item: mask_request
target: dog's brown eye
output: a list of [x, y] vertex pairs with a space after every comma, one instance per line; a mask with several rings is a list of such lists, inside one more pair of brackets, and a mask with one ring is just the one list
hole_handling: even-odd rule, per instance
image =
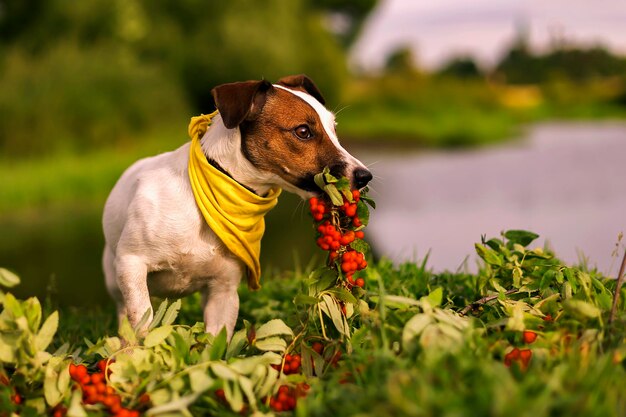
[[306, 125], [301, 125], [296, 128], [295, 128], [294, 132], [297, 137], [301, 139], [310, 139], [312, 136], [311, 132], [308, 126]]

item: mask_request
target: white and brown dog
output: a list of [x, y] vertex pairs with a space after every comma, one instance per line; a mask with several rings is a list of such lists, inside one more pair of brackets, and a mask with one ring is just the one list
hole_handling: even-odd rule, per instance
[[[216, 334], [225, 326], [229, 339], [233, 332], [239, 309], [238, 286], [245, 272], [245, 264], [232, 254], [208, 226], [196, 205], [187, 170], [190, 144], [186, 143], [176, 150], [138, 161], [125, 171], [111, 192], [104, 208], [103, 225], [106, 243], [103, 256], [103, 264], [107, 288], [117, 305], [119, 319], [127, 316], [132, 325], [136, 325], [151, 307], [150, 296], [167, 297], [181, 297], [200, 290], [204, 297], [204, 317], [207, 332]], [[201, 140], [202, 149], [209, 163], [261, 197], [277, 186], [307, 198], [318, 192], [313, 177], [327, 166], [334, 175], [350, 177], [354, 188], [363, 188], [373, 177], [363, 164], [341, 147], [336, 134], [334, 115], [324, 107], [324, 100], [314, 83], [304, 75], [285, 77], [275, 84], [264, 81], [248, 81], [221, 85], [211, 90], [219, 113]]]

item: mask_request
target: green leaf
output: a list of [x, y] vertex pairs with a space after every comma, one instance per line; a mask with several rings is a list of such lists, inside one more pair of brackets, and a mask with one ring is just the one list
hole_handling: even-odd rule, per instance
[[208, 375], [206, 368], [196, 368], [189, 371], [189, 375], [190, 385], [192, 392], [196, 393], [200, 393], [205, 391], [211, 388], [215, 381]]
[[227, 336], [226, 328], [222, 326], [222, 328], [218, 334], [214, 339], [211, 347], [209, 356], [212, 361], [218, 360], [223, 358], [226, 352], [228, 343]]
[[600, 317], [601, 313], [600, 309], [592, 304], [581, 300], [573, 299], [567, 299], [564, 303], [565, 310], [579, 317], [596, 318]]
[[17, 275], [10, 271], [4, 268], [0, 268], [0, 286], [1, 286], [9, 288], [13, 287], [19, 284], [20, 283], [20, 279]]
[[317, 186], [322, 190], [323, 190], [326, 184], [324, 179], [324, 175], [323, 173], [319, 173], [314, 176], [314, 181]]
[[507, 320], [506, 329], [512, 331], [520, 331], [520, 332], [525, 330], [524, 318], [523, 303], [521, 302], [515, 302], [511, 311], [509, 319]]
[[10, 313], [14, 319], [15, 318], [23, 317], [24, 313], [21, 304], [11, 293], [6, 293], [4, 299], [3, 304], [6, 311]]
[[164, 326], [156, 327], [149, 332], [145, 338], [143, 344], [147, 347], [153, 347], [158, 345], [162, 343], [171, 333], [174, 328], [170, 325], [166, 325]]
[[328, 167], [325, 167], [323, 173], [324, 179], [326, 183], [336, 183], [339, 181], [336, 177], [331, 174], [330, 175], [330, 171]]
[[441, 287], [437, 287], [435, 290], [431, 291], [425, 299], [430, 305], [432, 308], [441, 306], [441, 304], [443, 300], [443, 291]]
[[403, 329], [402, 336], [402, 343], [405, 348], [409, 346], [412, 341], [423, 332], [426, 327], [433, 322], [432, 318], [429, 314], [418, 313], [408, 320], [405, 325]]
[[82, 405], [82, 394], [80, 390], [75, 390], [72, 395], [71, 400], [70, 406], [67, 412], [66, 417], [87, 417], [87, 414], [85, 410]]
[[247, 399], [248, 404], [250, 404], [253, 409], [256, 409], [257, 400], [254, 394], [254, 388], [251, 380], [245, 377], [241, 376], [238, 381], [241, 389]]
[[385, 307], [398, 308], [404, 308], [408, 306], [419, 306], [420, 302], [412, 298], [402, 296], [390, 295], [384, 295], [383, 297], [373, 296], [369, 298], [377, 304], [380, 304], [380, 301], [384, 302]]
[[269, 337], [256, 341], [255, 346], [258, 350], [266, 351], [283, 352], [286, 350], [287, 344], [285, 340], [277, 336], [272, 336], [274, 337]]
[[504, 244], [503, 243], [500, 239], [493, 238], [484, 242], [484, 244], [494, 250], [499, 251]]
[[48, 362], [46, 366], [44, 380], [44, 393], [45, 399], [49, 406], [53, 407], [59, 404], [69, 390], [70, 386], [70, 378], [68, 368], [70, 360], [59, 357], [52, 357]]
[[181, 307], [181, 301], [182, 300], [178, 299], [167, 308], [162, 320], [162, 325], [168, 325], [172, 324], [175, 320]]
[[293, 302], [297, 305], [312, 305], [317, 304], [320, 300], [316, 297], [306, 295], [299, 293], [294, 298]]
[[339, 332], [345, 336], [349, 336], [349, 330], [345, 319], [338, 304], [337, 300], [327, 293], [322, 296], [323, 301], [322, 306], [322, 311], [329, 316], [334, 325]]
[[152, 308], [148, 308], [144, 313], [142, 317], [138, 323], [134, 326], [133, 327], [133, 331], [134, 329], [135, 333], [139, 333], [145, 328], [146, 328], [151, 315], [152, 315]]
[[365, 254], [369, 253], [370, 249], [370, 245], [365, 241], [361, 239], [356, 238], [349, 246], [353, 249], [364, 254]]
[[310, 290], [309, 296], [314, 296], [336, 284], [337, 279], [337, 275], [336, 271], [326, 267], [315, 270], [311, 274]]
[[215, 362], [210, 364], [210, 368], [213, 373], [219, 378], [225, 380], [234, 380], [238, 378], [238, 374], [227, 365], [221, 362]]
[[243, 397], [240, 387], [238, 383], [231, 383], [227, 381], [224, 384], [224, 391], [226, 400], [229, 404], [232, 410], [236, 412], [240, 412], [244, 406]]
[[556, 273], [554, 269], [547, 269], [544, 273], [541, 279], [539, 287], [542, 291], [549, 287], [552, 283], [555, 277]]
[[370, 216], [369, 209], [365, 202], [361, 199], [357, 204], [357, 216], [361, 221], [364, 226], [368, 226]]
[[42, 315], [42, 310], [41, 305], [38, 299], [34, 297], [32, 297], [22, 302], [22, 309], [25, 316], [27, 320], [29, 329], [34, 333], [37, 332], [41, 323]]
[[129, 322], [127, 317], [123, 317], [119, 327], [119, 334], [121, 338], [125, 340], [128, 344], [133, 345], [137, 343], [137, 339], [136, 334], [133, 329]]
[[165, 300], [160, 303], [160, 304], [153, 317], [153, 319], [148, 328], [149, 331], [153, 329], [159, 325], [164, 316], [167, 306], [168, 302], [169, 301]]
[[[146, 411], [146, 416], [152, 416], [162, 414], [169, 415], [165, 413], [175, 412], [169, 416], [173, 415], [177, 416], [184, 415], [190, 415], [186, 407], [188, 407], [197, 401], [201, 394], [202, 393], [195, 393], [189, 395], [183, 396], [179, 398], [173, 399], [166, 403], [152, 408]], [[185, 411], [185, 413], [181, 412]]]
[[521, 245], [524, 247], [528, 246], [530, 243], [539, 237], [539, 235], [535, 233], [529, 231], [521, 230], [509, 230], [504, 233], [504, 237], [509, 240], [512, 245], [516, 243]]
[[57, 311], [55, 311], [46, 319], [42, 326], [40, 330], [37, 334], [35, 338], [35, 346], [36, 350], [41, 351], [45, 350], [52, 341], [55, 334], [57, 330], [59, 321], [59, 316]]
[[247, 343], [247, 332], [245, 328], [235, 332], [227, 348], [225, 356], [226, 360], [238, 356], [241, 352]]
[[487, 263], [491, 265], [502, 266], [503, 262], [502, 258], [494, 251], [491, 249], [487, 248], [482, 245], [477, 243], [475, 246], [476, 251], [481, 258]]
[[367, 196], [363, 195], [363, 193], [362, 192], [360, 199], [360, 201], [362, 201], [368, 204], [372, 209], [376, 209], [376, 204], [374, 200]]
[[341, 206], [343, 203], [343, 198], [341, 194], [333, 184], [328, 184], [323, 187], [323, 189], [329, 197], [334, 206]]
[[329, 293], [333, 295], [338, 299], [345, 302], [353, 304], [357, 304], [358, 300], [354, 297], [354, 295], [343, 287], [335, 287], [337, 288], [332, 288], [327, 291], [327, 293]]
[[287, 326], [282, 320], [278, 319], [273, 319], [266, 323], [261, 326], [256, 332], [256, 339], [258, 340], [274, 336], [284, 335], [288, 336], [293, 337], [293, 333], [292, 329]]

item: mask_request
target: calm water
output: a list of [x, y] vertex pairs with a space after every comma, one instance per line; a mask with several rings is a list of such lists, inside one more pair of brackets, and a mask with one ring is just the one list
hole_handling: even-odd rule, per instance
[[475, 269], [473, 246], [484, 233], [491, 238], [506, 229], [528, 229], [541, 235], [538, 246], [547, 241], [560, 257], [568, 262], [577, 262], [585, 256], [590, 266], [597, 266], [602, 272], [616, 274], [619, 262], [612, 255], [620, 232], [626, 232], [626, 123], [555, 123], [538, 125], [529, 129], [522, 139], [492, 148], [450, 153], [446, 152], [374, 154], [366, 151], [359, 156], [370, 165], [376, 176], [373, 195], [379, 203], [368, 230], [378, 252], [398, 261], [422, 259], [430, 250], [429, 265], [436, 271], [458, 269], [467, 258], [467, 267]]

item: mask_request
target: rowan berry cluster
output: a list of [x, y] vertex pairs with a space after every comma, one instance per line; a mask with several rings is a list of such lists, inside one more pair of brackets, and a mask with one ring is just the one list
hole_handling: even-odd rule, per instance
[[522, 370], [526, 370], [529, 364], [532, 357], [532, 351], [529, 349], [520, 349], [516, 347], [504, 356], [504, 362], [505, 366], [509, 367], [516, 363], [519, 365]]
[[332, 267], [337, 260], [338, 267], [344, 275], [349, 288], [356, 286], [362, 287], [366, 284], [363, 278], [354, 278], [355, 273], [367, 267], [367, 263], [362, 253], [350, 247], [355, 240], [364, 238], [364, 232], [360, 229], [363, 225], [361, 220], [358, 216], [358, 205], [361, 198], [360, 190], [352, 190], [347, 197], [343, 194], [343, 205], [335, 205], [318, 197], [312, 197], [309, 201], [310, 211], [315, 221], [319, 223], [316, 228], [318, 235], [316, 242], [321, 249], [329, 252], [329, 263]]
[[360, 278], [354, 279], [353, 276], [355, 272], [365, 269], [367, 267], [367, 263], [364, 257], [363, 253], [353, 250], [348, 250], [343, 253], [341, 260], [341, 270], [345, 275], [348, 282], [351, 286], [357, 286], [362, 288], [364, 285], [364, 279]]
[[[122, 407], [120, 395], [116, 393], [113, 387], [107, 385], [106, 377], [111, 373], [107, 368], [107, 361], [103, 359], [97, 363], [98, 371], [90, 374], [86, 366], [82, 364], [76, 365], [72, 363], [69, 367], [69, 372], [72, 379], [77, 382], [83, 394], [83, 403], [89, 405], [102, 404], [112, 416], [119, 417], [139, 417], [141, 412]], [[138, 401], [144, 405], [148, 404], [150, 400], [147, 394], [143, 394]], [[54, 417], [61, 417], [65, 415], [65, 409], [55, 410]]]
[[[504, 362], [505, 366], [509, 367], [516, 363], [518, 364], [521, 370], [525, 370], [528, 368], [530, 361], [532, 357], [532, 353], [531, 349], [520, 349], [516, 347], [506, 354], [504, 358]], [[522, 337], [523, 342], [527, 344], [531, 344], [535, 342], [537, 338], [537, 333], [528, 330], [523, 332]]]
[[299, 383], [294, 387], [284, 385], [280, 386], [276, 395], [270, 397], [269, 402], [270, 407], [276, 412], [291, 411], [295, 409], [298, 398], [306, 396], [310, 388], [308, 384], [304, 383]]
[[[301, 354], [286, 354], [282, 366], [282, 371], [285, 375], [296, 374], [300, 372], [301, 368]], [[281, 364], [277, 365], [270, 365], [275, 369], [281, 371]]]

